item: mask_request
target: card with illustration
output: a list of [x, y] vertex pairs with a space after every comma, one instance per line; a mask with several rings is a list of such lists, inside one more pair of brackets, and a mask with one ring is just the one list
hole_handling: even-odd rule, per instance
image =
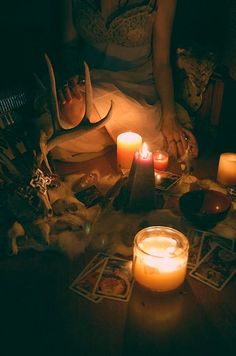
[[103, 263], [105, 259], [108, 258], [108, 255], [104, 253], [100, 252], [102, 253], [97, 253], [90, 261], [81, 272], [76, 279], [77, 280], [79, 279], [90, 270], [94, 269], [94, 267], [99, 265], [103, 260]]
[[201, 249], [202, 243], [204, 236], [204, 232], [200, 230], [189, 230], [187, 234], [187, 236], [189, 243], [189, 254], [187, 267], [190, 268], [191, 268], [195, 267], [198, 263], [200, 259]]
[[193, 278], [197, 279], [211, 287], [219, 291], [222, 290], [236, 272], [236, 253], [233, 252], [219, 245], [215, 245], [200, 262], [190, 273]]
[[182, 176], [172, 173], [173, 172], [159, 171], [155, 170], [155, 188], [158, 190], [163, 190], [165, 191], [169, 189], [175, 184], [176, 184], [181, 177]]
[[70, 289], [80, 295], [86, 299], [95, 303], [99, 303], [102, 299], [102, 297], [95, 295], [92, 294], [83, 290], [79, 285], [75, 284], [76, 285], [70, 286]]
[[86, 298], [96, 303], [102, 300], [103, 299], [99, 296], [93, 294], [93, 291], [96, 284], [97, 280], [102, 272], [107, 259], [107, 255], [102, 253], [100, 253], [95, 256], [79, 275], [73, 282], [70, 287], [70, 289], [81, 295]]
[[86, 273], [79, 279], [74, 281], [70, 287], [70, 289], [71, 289], [86, 298], [96, 303], [100, 301], [102, 299], [100, 296], [94, 295], [93, 291], [99, 277], [103, 270], [103, 267], [105, 263], [105, 259], [104, 261], [101, 261], [99, 265], [90, 270]]
[[109, 257], [104, 265], [103, 270], [98, 279], [94, 290], [95, 294], [107, 298], [122, 301], [128, 302], [131, 294], [134, 280], [133, 281], [132, 268], [132, 261], [114, 257]]
[[206, 232], [204, 235], [203, 240], [202, 238], [201, 249], [199, 259], [199, 261], [217, 244], [230, 250], [233, 251], [233, 240], [220, 236], [213, 234], [215, 233], [210, 233]]

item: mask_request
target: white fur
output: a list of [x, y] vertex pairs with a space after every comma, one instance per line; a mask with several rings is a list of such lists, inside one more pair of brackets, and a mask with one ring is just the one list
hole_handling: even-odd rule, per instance
[[16, 221], [8, 231], [7, 233], [8, 237], [8, 240], [10, 251], [11, 254], [16, 255], [18, 254], [19, 248], [18, 250], [17, 238], [25, 235], [25, 231], [23, 227], [20, 223]]

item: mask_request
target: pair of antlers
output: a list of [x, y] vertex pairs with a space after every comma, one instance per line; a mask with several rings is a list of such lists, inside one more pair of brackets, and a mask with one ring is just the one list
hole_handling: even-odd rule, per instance
[[51, 172], [50, 166], [47, 159], [47, 154], [55, 147], [65, 142], [79, 137], [93, 130], [98, 129], [104, 126], [111, 117], [112, 111], [112, 101], [108, 111], [104, 118], [102, 118], [99, 122], [93, 123], [89, 122], [92, 115], [93, 107], [93, 93], [89, 69], [87, 64], [84, 62], [85, 72], [85, 114], [81, 121], [80, 121], [78, 125], [72, 128], [68, 129], [63, 128], [60, 117], [60, 113], [58, 101], [55, 76], [52, 64], [46, 53], [45, 57], [48, 69], [50, 81], [51, 105], [51, 111], [53, 132], [49, 139], [43, 131], [41, 131], [40, 135], [41, 163], [44, 159], [46, 165], [50, 172]]

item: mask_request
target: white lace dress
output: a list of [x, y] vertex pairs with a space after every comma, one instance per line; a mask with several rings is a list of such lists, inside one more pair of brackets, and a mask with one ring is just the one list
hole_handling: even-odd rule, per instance
[[[84, 43], [83, 50], [84, 59], [90, 65], [92, 82], [94, 89], [94, 98], [96, 107], [101, 117], [106, 113], [112, 100], [114, 104], [112, 117], [106, 126], [107, 133], [104, 129], [89, 133], [75, 140], [69, 141], [54, 149], [53, 154], [54, 158], [67, 161], [79, 161], [94, 156], [103, 151], [109, 146], [115, 143], [118, 135], [126, 131], [133, 131], [139, 133], [152, 150], [162, 147], [163, 139], [160, 131], [161, 113], [153, 77], [151, 52], [153, 23], [156, 11], [156, 0], [143, 1], [131, 0], [121, 2], [121, 6], [116, 8], [110, 16], [105, 20], [97, 0], [73, 0], [73, 14], [75, 26]], [[184, 123], [188, 121], [188, 114], [182, 107], [176, 106]]]

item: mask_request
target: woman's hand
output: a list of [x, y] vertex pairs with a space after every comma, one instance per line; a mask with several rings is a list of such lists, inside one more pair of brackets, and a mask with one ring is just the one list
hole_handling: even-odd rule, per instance
[[197, 157], [198, 153], [198, 145], [196, 140], [194, 136], [190, 131], [185, 128], [181, 127], [178, 122], [176, 115], [171, 115], [173, 116], [163, 117], [162, 128], [162, 132], [166, 141], [167, 151], [176, 159], [179, 157], [183, 156], [189, 146], [193, 157]]
[[66, 105], [64, 104], [69, 103], [72, 101], [73, 97], [79, 99], [77, 100], [81, 100], [82, 94], [81, 92], [83, 91], [81, 83], [79, 83], [79, 76], [77, 75], [67, 79], [69, 80], [65, 82], [62, 87], [59, 88], [58, 93], [59, 101], [60, 105]]
[[74, 76], [69, 79], [58, 91], [59, 104], [60, 110], [61, 119], [67, 124], [73, 127], [79, 124], [83, 118], [85, 114], [85, 109], [84, 82], [79, 82], [79, 76]]

